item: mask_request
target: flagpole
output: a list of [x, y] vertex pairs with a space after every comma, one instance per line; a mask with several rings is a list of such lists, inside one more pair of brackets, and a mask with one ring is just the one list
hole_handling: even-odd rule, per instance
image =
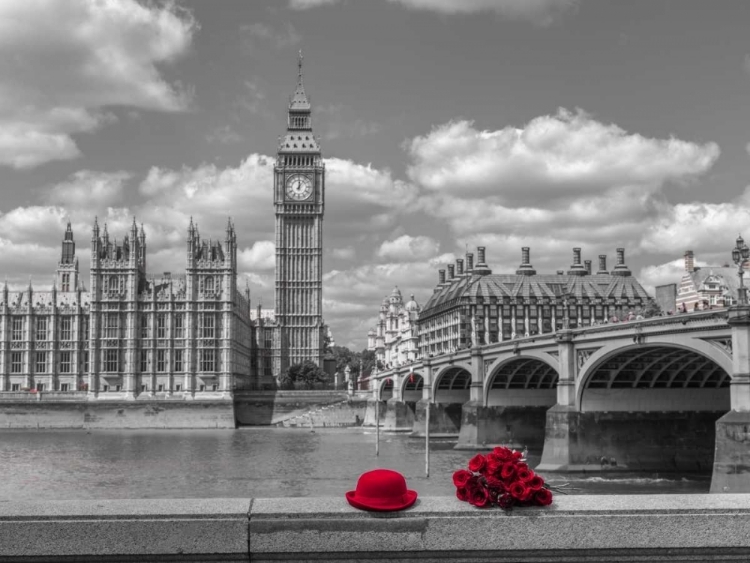
[[426, 406], [425, 415], [425, 474], [426, 478], [429, 478], [430, 464], [430, 443], [429, 439], [430, 417], [430, 401], [428, 401]]
[[375, 455], [379, 457], [379, 404], [380, 400], [379, 393], [379, 380], [376, 384], [378, 385], [378, 393], [376, 393], [376, 403], [375, 407], [376, 411], [376, 434]]

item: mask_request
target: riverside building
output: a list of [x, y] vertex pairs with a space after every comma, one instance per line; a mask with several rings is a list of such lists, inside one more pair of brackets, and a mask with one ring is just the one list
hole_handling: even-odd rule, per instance
[[0, 391], [32, 391], [87, 392], [88, 398], [105, 399], [164, 398], [174, 397], [228, 398], [236, 385], [247, 386], [259, 373], [251, 371], [251, 356], [258, 355], [251, 324], [249, 293], [237, 289], [236, 238], [234, 226], [228, 221], [223, 242], [202, 239], [191, 220], [187, 230], [187, 256], [185, 273], [148, 274], [146, 269], [147, 245], [143, 225], [139, 228], [135, 221], [121, 239], [110, 238], [106, 224], [101, 231], [95, 219], [91, 242], [90, 290], [86, 291], [80, 278], [71, 224], [67, 225], [54, 284], [49, 291], [36, 290], [30, 285], [25, 291], [10, 291], [5, 284], [0, 307]]
[[486, 344], [560, 330], [567, 326], [573, 328], [625, 320], [639, 315], [652, 300], [625, 264], [624, 249], [617, 248], [617, 263], [612, 270], [607, 270], [606, 255], [599, 255], [598, 271], [592, 271], [591, 260], [581, 261], [581, 248], [573, 248], [573, 262], [567, 271], [559, 270], [553, 274], [538, 274], [530, 262], [530, 248], [523, 247], [521, 264], [514, 274], [494, 274], [485, 262], [485, 247], [478, 247], [477, 264], [472, 253], [450, 265], [439, 271], [438, 283], [430, 297], [418, 312], [418, 352], [415, 359], [449, 353], [478, 344]]
[[381, 304], [377, 325], [368, 332], [368, 350], [375, 351], [376, 364], [386, 369], [414, 361], [419, 358], [418, 329], [417, 324], [421, 308], [415, 300], [413, 294], [408, 302], [404, 303], [402, 295], [398, 287], [394, 287], [390, 296], [385, 297]]

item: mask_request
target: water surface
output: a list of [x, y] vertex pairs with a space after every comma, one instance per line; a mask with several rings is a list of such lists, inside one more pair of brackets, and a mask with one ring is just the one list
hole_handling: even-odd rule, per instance
[[[93, 430], [89, 433], [84, 430], [4, 430], [0, 432], [0, 499], [205, 498], [339, 496], [355, 488], [357, 479], [362, 472], [378, 467], [394, 468], [405, 475], [408, 485], [424, 496], [447, 496], [455, 493], [451, 477], [454, 470], [464, 467], [474, 452], [452, 450], [454, 442], [431, 442], [430, 477], [425, 478], [425, 442], [402, 434], [380, 434], [380, 456], [375, 457], [375, 433], [371, 429], [324, 429], [244, 428], [239, 430]], [[568, 482], [577, 489], [574, 494], [708, 493], [711, 474], [645, 474], [604, 472], [596, 474], [548, 474], [543, 476], [553, 485]], [[539, 462], [539, 452], [529, 452], [529, 462], [533, 466]]]

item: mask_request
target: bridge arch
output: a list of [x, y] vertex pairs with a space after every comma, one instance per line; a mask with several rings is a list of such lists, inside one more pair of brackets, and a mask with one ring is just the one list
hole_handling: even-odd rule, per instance
[[489, 406], [551, 406], [556, 403], [557, 395], [556, 387], [559, 377], [557, 361], [546, 353], [525, 353], [505, 358], [492, 364], [485, 381], [484, 396], [484, 405]]
[[376, 399], [380, 401], [386, 401], [393, 397], [393, 390], [394, 386], [393, 379], [389, 377], [378, 380], [377, 389], [377, 395]]
[[466, 367], [461, 365], [452, 365], [441, 369], [435, 376], [433, 386], [433, 403], [464, 403], [470, 400], [470, 388], [472, 377], [470, 370]]
[[402, 386], [402, 400], [405, 402], [415, 402], [422, 399], [424, 384], [424, 377], [419, 371], [413, 371], [403, 377]]
[[599, 350], [591, 356], [582, 368], [577, 379], [576, 406], [579, 412], [613, 411], [628, 412], [708, 411], [725, 412], [730, 409], [729, 385], [732, 371], [731, 360], [727, 354], [710, 344], [696, 338], [685, 341], [653, 342], [623, 346], [612, 345]]

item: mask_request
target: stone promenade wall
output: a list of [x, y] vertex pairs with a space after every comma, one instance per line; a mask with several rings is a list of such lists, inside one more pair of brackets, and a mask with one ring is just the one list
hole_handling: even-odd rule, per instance
[[306, 561], [369, 562], [383, 561], [524, 562], [747, 561], [750, 557], [750, 494], [728, 495], [673, 495], [581, 496], [559, 497], [551, 507], [517, 509], [508, 515], [498, 509], [477, 509], [450, 497], [422, 498], [410, 509], [394, 513], [370, 513], [351, 508], [342, 497], [331, 498], [52, 501], [0, 503], [0, 562], [161, 562], [165, 561], [298, 562]]
[[235, 414], [239, 425], [254, 425], [258, 426], [288, 424], [292, 426], [309, 426], [309, 414], [313, 419], [313, 426], [319, 427], [338, 426], [357, 426], [357, 417], [361, 420], [365, 417], [366, 398], [359, 399], [355, 396], [351, 398], [345, 391], [303, 391], [266, 391], [236, 392], [235, 397]]
[[26, 429], [47, 428], [91, 429], [148, 428], [236, 428], [232, 401], [139, 401], [75, 402], [68, 401], [54, 402], [0, 401], [0, 428]]

